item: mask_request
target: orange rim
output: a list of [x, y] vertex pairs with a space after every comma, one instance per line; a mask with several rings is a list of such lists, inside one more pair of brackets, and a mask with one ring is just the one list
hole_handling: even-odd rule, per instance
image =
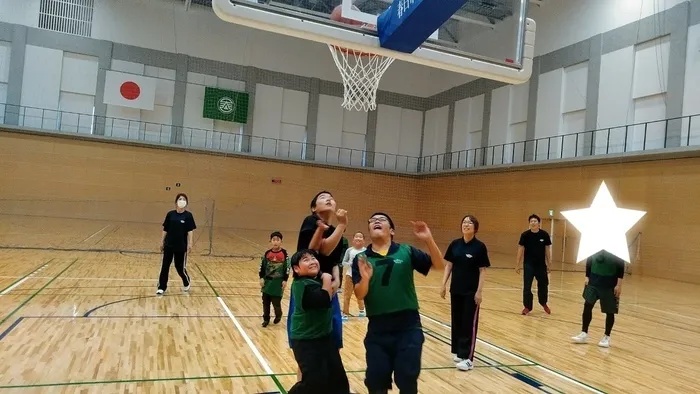
[[378, 56], [375, 54], [361, 51], [349, 49], [347, 48], [334, 45], [332, 45], [333, 48], [338, 51], [349, 54], [353, 54], [355, 56], [365, 57], [374, 56]]

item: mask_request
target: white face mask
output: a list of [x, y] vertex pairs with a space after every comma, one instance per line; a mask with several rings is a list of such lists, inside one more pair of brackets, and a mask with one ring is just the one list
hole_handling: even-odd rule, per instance
[[177, 201], [177, 206], [180, 208], [185, 208], [187, 205], [187, 201], [183, 199], [181, 199]]

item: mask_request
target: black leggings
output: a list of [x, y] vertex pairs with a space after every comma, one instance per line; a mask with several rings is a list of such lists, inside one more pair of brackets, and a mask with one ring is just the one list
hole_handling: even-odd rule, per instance
[[[594, 307], [594, 304], [588, 303], [584, 303], [584, 308], [582, 316], [582, 331], [587, 333], [592, 319], [592, 311]], [[610, 336], [615, 320], [615, 315], [612, 313], [606, 313], [605, 336]]]
[[190, 286], [190, 279], [186, 269], [186, 251], [174, 251], [173, 249], [166, 247], [163, 252], [163, 259], [158, 284], [158, 289], [165, 291], [167, 288], [170, 265], [174, 259], [176, 271], [181, 278], [185, 287]]

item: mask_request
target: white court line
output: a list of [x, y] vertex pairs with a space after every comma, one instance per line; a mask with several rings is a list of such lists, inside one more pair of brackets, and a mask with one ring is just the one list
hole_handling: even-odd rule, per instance
[[687, 319], [698, 321], [700, 321], [700, 319], [694, 317], [688, 316], [681, 314], [666, 311], [654, 308], [648, 307], [643, 306], [635, 304], [630, 305], [639, 308], [641, 308], [658, 312]]
[[231, 319], [250, 348], [267, 374], [274, 375], [272, 370], [265, 359], [261, 355], [257, 348], [249, 337], [245, 332], [243, 328], [235, 317], [230, 310], [221, 297], [216, 297], [224, 309], [229, 318]]
[[[539, 368], [568, 382], [576, 385], [592, 392], [599, 394], [605, 394], [605, 393], [594, 388], [577, 381], [547, 367], [538, 364], [532, 361], [526, 359], [516, 354], [489, 343], [477, 338], [478, 342], [491, 348], [500, 351], [513, 357], [523, 362], [533, 364], [532, 367]], [[451, 329], [451, 327], [441, 322], [427, 316], [420, 314], [422, 318], [429, 320], [445, 328]]]
[[107, 225], [90, 236], [82, 241], [80, 242], [82, 243], [87, 241], [101, 232], [107, 228], [111, 226], [111, 224], [109, 224]]
[[0, 296], [6, 295], [7, 294], [27, 280], [33, 277], [34, 275], [49, 265], [47, 264], [46, 264], [41, 267], [37, 269], [22, 279], [6, 289], [4, 291], [0, 292]]

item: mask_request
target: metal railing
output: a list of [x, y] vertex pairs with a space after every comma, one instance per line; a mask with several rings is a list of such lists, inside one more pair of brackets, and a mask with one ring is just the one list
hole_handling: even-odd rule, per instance
[[246, 153], [254, 155], [310, 161], [318, 163], [337, 164], [358, 167], [367, 167], [392, 171], [414, 173], [419, 171], [419, 157], [316, 144], [303, 141], [293, 141], [261, 136], [252, 136], [243, 133], [243, 126], [231, 123], [231, 130], [216, 130], [176, 126], [139, 120], [128, 119], [67, 111], [5, 104], [0, 104], [0, 124], [38, 129], [46, 131], [88, 136], [95, 136], [162, 145], [170, 145], [221, 152]]
[[410, 173], [438, 172], [443, 170], [474, 168], [498, 165], [623, 153], [686, 146], [700, 145], [700, 115], [688, 116], [570, 134], [554, 136], [432, 155], [421, 158], [417, 157], [333, 146], [244, 134], [241, 126], [231, 122], [231, 130], [216, 130], [176, 126], [145, 121], [26, 106], [0, 104], [0, 124], [38, 129], [45, 131], [111, 138], [153, 144], [186, 147], [220, 152], [243, 153], [261, 156], [274, 157]]
[[433, 172], [452, 169], [469, 168], [537, 161], [553, 160], [662, 149], [667, 148], [700, 145], [700, 114], [640, 123], [563, 135], [559, 135], [465, 150], [442, 154], [429, 155], [422, 158], [421, 172]]

